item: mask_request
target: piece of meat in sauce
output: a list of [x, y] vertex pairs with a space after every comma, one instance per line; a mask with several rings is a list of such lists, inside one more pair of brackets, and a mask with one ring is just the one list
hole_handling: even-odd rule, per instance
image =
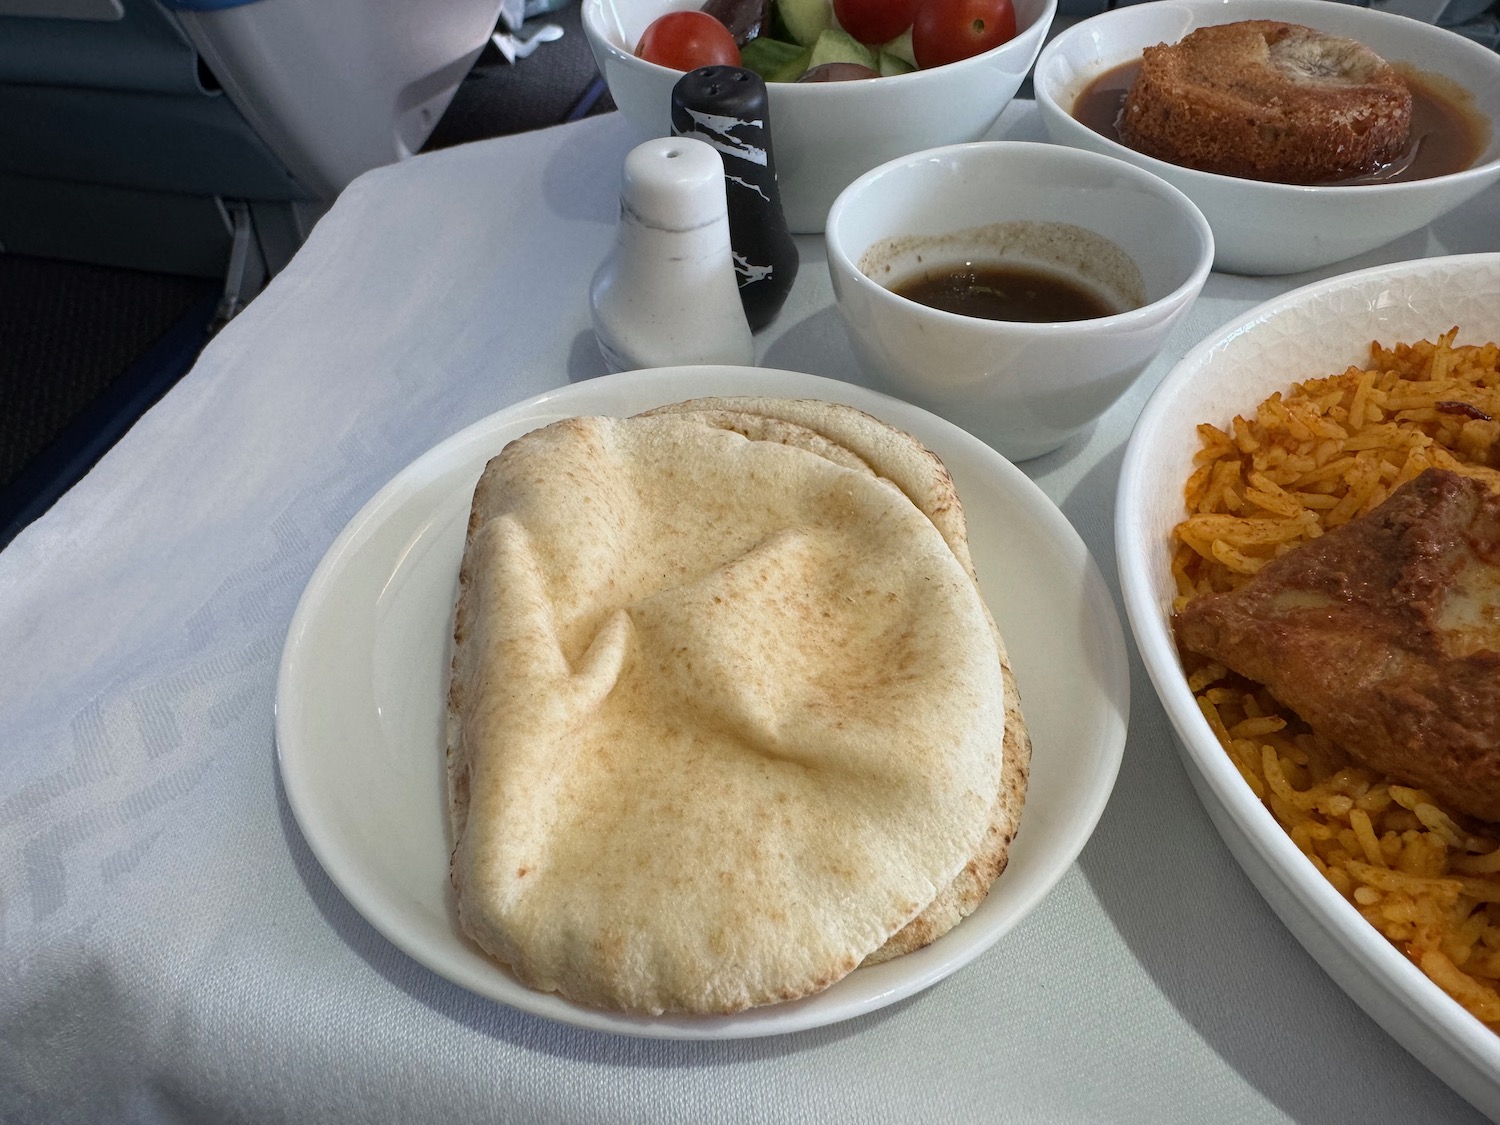
[[1274, 559], [1239, 590], [1193, 599], [1174, 621], [1179, 644], [1266, 686], [1278, 700], [1369, 768], [1425, 790], [1459, 810], [1489, 821], [1500, 821], [1500, 499], [1477, 479], [1432, 468], [1394, 492], [1374, 511]]

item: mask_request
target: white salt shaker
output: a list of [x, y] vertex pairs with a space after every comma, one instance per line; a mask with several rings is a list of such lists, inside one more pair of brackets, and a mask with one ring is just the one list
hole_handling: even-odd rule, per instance
[[723, 163], [716, 150], [701, 140], [682, 136], [650, 140], [634, 148], [625, 159], [616, 245], [594, 275], [590, 290], [593, 325], [603, 357], [612, 371], [687, 364], [751, 365], [754, 361], [754, 342], [739, 295], [730, 242]]

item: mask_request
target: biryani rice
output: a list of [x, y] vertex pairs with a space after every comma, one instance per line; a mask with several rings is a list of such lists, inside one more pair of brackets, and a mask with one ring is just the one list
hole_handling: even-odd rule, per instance
[[[1385, 347], [1372, 342], [1368, 366], [1296, 384], [1262, 402], [1252, 418], [1235, 417], [1225, 430], [1208, 423], [1197, 426], [1202, 446], [1184, 491], [1189, 516], [1174, 529], [1173, 571], [1179, 609], [1197, 595], [1234, 589], [1275, 556], [1375, 508], [1397, 487], [1432, 466], [1478, 476], [1500, 490], [1500, 406], [1500, 345], [1455, 346], [1457, 327], [1435, 340]], [[1364, 768], [1277, 703], [1265, 688], [1191, 654], [1184, 654], [1191, 688], [1206, 719], [1240, 773], [1301, 850], [1355, 908], [1430, 978], [1478, 1018], [1500, 1031], [1500, 826], [1460, 815], [1427, 794]]]

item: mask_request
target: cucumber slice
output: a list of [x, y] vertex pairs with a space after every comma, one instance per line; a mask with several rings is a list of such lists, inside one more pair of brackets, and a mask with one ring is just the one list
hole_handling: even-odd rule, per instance
[[825, 63], [855, 63], [876, 70], [876, 57], [872, 49], [856, 40], [845, 31], [835, 28], [831, 28], [821, 33], [814, 44], [808, 64], [809, 69]]
[[799, 80], [808, 68], [812, 48], [802, 48], [798, 54], [781, 67], [776, 70], [769, 81], [793, 83]]
[[880, 51], [902, 60], [909, 64], [911, 69], [916, 69], [916, 63], [912, 43], [912, 31], [909, 27], [905, 32], [881, 46]]
[[811, 49], [793, 43], [762, 36], [748, 41], [741, 50], [742, 65], [758, 74], [765, 81], [793, 82], [807, 69]]
[[886, 77], [909, 73], [917, 69], [913, 63], [885, 48], [877, 50], [877, 62], [876, 69], [882, 77]]
[[782, 24], [793, 41], [804, 47], [813, 47], [821, 34], [834, 25], [832, 0], [777, 0], [777, 10]]

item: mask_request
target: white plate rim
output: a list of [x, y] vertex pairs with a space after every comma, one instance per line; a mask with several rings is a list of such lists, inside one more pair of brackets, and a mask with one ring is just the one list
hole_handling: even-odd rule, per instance
[[[1062, 514], [1032, 481], [997, 453], [961, 429], [921, 409], [858, 385], [801, 373], [749, 367], [689, 367], [626, 372], [546, 391], [473, 423], [411, 462], [382, 487], [343, 528], [314, 570], [293, 614], [278, 674], [275, 720], [278, 768], [294, 820], [331, 881], [363, 917], [404, 952], [453, 983], [517, 1009], [577, 1027], [629, 1035], [690, 1040], [740, 1038], [802, 1031], [866, 1014], [925, 989], [976, 958], [1013, 928], [1060, 879], [1089, 838], [1109, 798], [1123, 753], [1129, 706], [1128, 660], [1123, 630], [1107, 587], [1085, 545]], [[1087, 766], [1068, 817], [1066, 845], [1037, 858], [1036, 877], [1026, 876], [1028, 893], [996, 920], [984, 917], [985, 907], [1001, 900], [999, 889], [975, 915], [933, 946], [880, 966], [860, 970], [819, 995], [730, 1016], [650, 1018], [599, 1011], [523, 987], [492, 961], [479, 973], [461, 960], [420, 946], [383, 898], [393, 889], [374, 885], [339, 857], [347, 842], [333, 834], [310, 774], [305, 721], [311, 695], [303, 644], [317, 629], [351, 562], [413, 491], [440, 479], [460, 454], [480, 442], [492, 456], [509, 439], [552, 420], [574, 414], [631, 412], [700, 395], [738, 393], [820, 398], [854, 405], [913, 433], [948, 459], [984, 466], [996, 486], [1011, 496], [1033, 528], [1076, 566], [1098, 671], [1095, 726], [1087, 747], [1049, 748], [1040, 737], [1038, 754], [1073, 753]], [[1013, 871], [1028, 851], [1025, 814], [1012, 861]], [[1027, 674], [1023, 661], [1015, 660], [1026, 706]], [[979, 549], [982, 528], [972, 526], [977, 564], [984, 568]], [[462, 497], [466, 513], [470, 480]]]

